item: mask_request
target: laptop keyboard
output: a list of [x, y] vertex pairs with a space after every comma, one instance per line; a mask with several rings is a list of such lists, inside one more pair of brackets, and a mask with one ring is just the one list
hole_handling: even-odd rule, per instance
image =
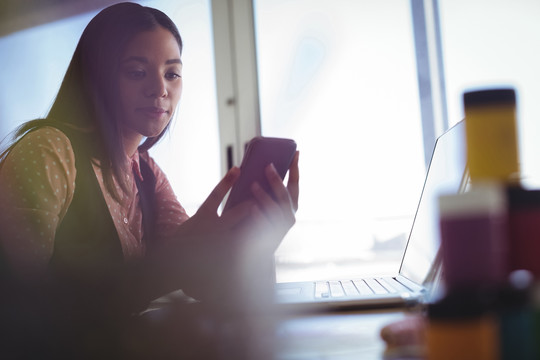
[[365, 279], [334, 281], [319, 281], [315, 282], [315, 298], [339, 298], [349, 296], [376, 295], [398, 293], [397, 284], [390, 284], [396, 281], [392, 279], [378, 278], [367, 278]]

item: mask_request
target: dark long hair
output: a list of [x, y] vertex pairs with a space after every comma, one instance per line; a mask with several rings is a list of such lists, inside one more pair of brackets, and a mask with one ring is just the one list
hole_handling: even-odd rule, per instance
[[[120, 59], [126, 45], [134, 36], [144, 31], [150, 31], [160, 26], [170, 31], [177, 41], [181, 53], [182, 51], [182, 39], [176, 26], [167, 15], [156, 9], [126, 2], [113, 5], [99, 12], [89, 23], [81, 36], [55, 100], [46, 118], [29, 121], [18, 128], [15, 133], [15, 140], [19, 139], [27, 133], [42, 126], [52, 126], [81, 134], [77, 139], [85, 139], [85, 145], [90, 147], [91, 155], [97, 159], [102, 167], [108, 189], [116, 195], [111, 176], [115, 175], [123, 189], [127, 190], [124, 181], [127, 168], [121, 134], [118, 83], [118, 75]], [[168, 129], [169, 125], [156, 137], [148, 138], [138, 147], [142, 150], [148, 150], [161, 139]], [[3, 161], [16, 142], [0, 155], [0, 161]]]

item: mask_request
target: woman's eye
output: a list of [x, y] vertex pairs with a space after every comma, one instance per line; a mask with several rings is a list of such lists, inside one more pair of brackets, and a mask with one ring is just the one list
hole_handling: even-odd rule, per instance
[[131, 79], [138, 80], [136, 79], [141, 79], [145, 76], [145, 72], [142, 70], [129, 70], [125, 71], [126, 76]]
[[165, 78], [169, 80], [174, 80], [182, 77], [181, 76], [181, 75], [177, 73], [173, 72], [169, 72], [165, 74]]

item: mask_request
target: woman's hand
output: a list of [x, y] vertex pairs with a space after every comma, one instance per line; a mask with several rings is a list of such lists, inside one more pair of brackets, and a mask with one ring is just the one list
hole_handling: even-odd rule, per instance
[[298, 163], [299, 153], [297, 152], [290, 167], [288, 182], [286, 188], [272, 163], [265, 170], [265, 174], [269, 182], [273, 195], [266, 193], [259, 184], [253, 183], [251, 190], [255, 200], [244, 202], [228, 210], [220, 216], [218, 210], [226, 195], [240, 175], [240, 170], [236, 167], [231, 169], [218, 184], [198, 210], [196, 214], [182, 225], [178, 234], [179, 238], [197, 238], [211, 246], [234, 248], [237, 245], [246, 241], [256, 241], [252, 238], [265, 237], [272, 243], [274, 250], [295, 222], [295, 214], [298, 207], [299, 187], [299, 172]]
[[189, 239], [193, 237], [202, 238], [202, 241], [208, 242], [219, 241], [213, 237], [220, 233], [222, 238], [227, 238], [230, 233], [235, 231], [235, 228], [249, 216], [250, 210], [250, 203], [241, 204], [221, 216], [218, 213], [219, 207], [226, 195], [238, 178], [240, 174], [240, 169], [234, 166], [217, 185], [195, 214], [180, 227], [176, 237], [181, 241], [184, 239]]
[[252, 209], [253, 226], [260, 232], [258, 236], [268, 238], [262, 241], [267, 241], [269, 245], [273, 245], [275, 250], [283, 238], [296, 221], [295, 214], [298, 208], [299, 188], [299, 170], [298, 166], [299, 154], [297, 151], [289, 170], [289, 176], [286, 188], [272, 163], [265, 170], [265, 174], [272, 190], [274, 197], [266, 193], [258, 183], [254, 183], [251, 189], [256, 202]]
[[249, 203], [239, 205], [223, 216], [218, 216], [218, 208], [227, 193], [238, 178], [240, 171], [237, 167], [231, 169], [213, 190], [194, 216], [183, 223], [179, 228], [175, 235], [168, 239], [163, 239], [158, 246], [149, 252], [140, 266], [135, 268], [135, 274], [132, 281], [137, 289], [135, 297], [150, 300], [164, 295], [174, 290], [181, 288], [188, 291], [190, 295], [200, 298], [207, 297], [209, 291], [216, 287], [219, 282], [216, 275], [232, 263], [239, 237], [235, 228], [249, 216], [251, 207]]
[[252, 281], [245, 276], [259, 277], [263, 268], [265, 273], [275, 270], [269, 268], [273, 261], [273, 254], [286, 234], [295, 222], [295, 213], [298, 207], [299, 182], [298, 156], [297, 152], [290, 168], [286, 187], [272, 164], [265, 169], [265, 174], [270, 184], [273, 194], [268, 194], [257, 184], [252, 185], [253, 200], [244, 202], [219, 215], [218, 210], [225, 197], [240, 175], [240, 169], [233, 167], [217, 185], [195, 214], [180, 227], [175, 240], [169, 243], [166, 250], [159, 251], [164, 258], [161, 266], [169, 267], [167, 273], [182, 275], [177, 280], [177, 286], [181, 286], [194, 297], [206, 298], [229, 294], [231, 288], [240, 288], [239, 284], [246, 284]]

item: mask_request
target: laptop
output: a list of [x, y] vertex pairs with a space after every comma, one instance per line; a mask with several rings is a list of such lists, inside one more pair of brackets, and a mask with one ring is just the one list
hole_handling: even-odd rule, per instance
[[436, 141], [420, 198], [400, 265], [393, 274], [366, 277], [354, 276], [344, 279], [298, 282], [276, 283], [276, 303], [291, 306], [300, 306], [306, 309], [342, 309], [368, 307], [405, 306], [425, 301], [433, 295], [437, 286], [440, 272], [438, 207], [437, 202], [439, 195], [463, 192], [467, 186], [467, 179], [465, 145], [465, 123], [461, 121], [441, 135]]

